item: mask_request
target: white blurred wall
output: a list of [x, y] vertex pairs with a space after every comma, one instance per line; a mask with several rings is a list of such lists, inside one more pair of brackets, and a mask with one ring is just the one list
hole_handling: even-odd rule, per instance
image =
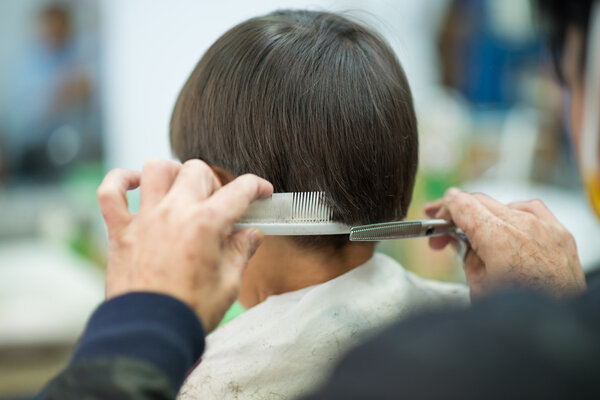
[[373, 26], [386, 37], [397, 52], [405, 68], [418, 101], [435, 83], [435, 64], [433, 35], [446, 0], [336, 0], [313, 1], [291, 0], [218, 1], [182, 0], [100, 0], [101, 40], [104, 85], [103, 92], [104, 130], [106, 134], [107, 163], [109, 167], [141, 168], [145, 159], [152, 157], [170, 157], [168, 138], [168, 123], [177, 94], [200, 57], [219, 36], [236, 24], [246, 19], [282, 8], [305, 8], [335, 11], [347, 11]]

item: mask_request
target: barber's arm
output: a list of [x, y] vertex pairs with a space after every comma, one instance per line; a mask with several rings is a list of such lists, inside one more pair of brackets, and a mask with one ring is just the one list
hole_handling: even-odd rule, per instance
[[[504, 205], [483, 194], [471, 194], [452, 188], [447, 191], [444, 198], [426, 206], [426, 212], [430, 217], [441, 218], [453, 221], [467, 236], [471, 244], [471, 250], [467, 253], [464, 266], [472, 297], [476, 298], [500, 288], [511, 286], [543, 291], [558, 297], [564, 297], [578, 294], [586, 290], [586, 280], [577, 253], [575, 242], [572, 236], [540, 200], [518, 202]], [[449, 236], [430, 238], [430, 246], [437, 250], [443, 248], [452, 241]]]
[[[108, 174], [98, 190], [98, 201], [107, 226], [109, 242], [109, 261], [107, 271], [106, 300], [93, 314], [67, 369], [50, 382], [38, 398], [47, 399], [173, 399], [190, 368], [196, 363], [204, 348], [204, 333], [213, 330], [237, 296], [243, 270], [249, 258], [263, 239], [261, 232], [253, 228], [232, 233], [233, 224], [253, 201], [271, 194], [272, 186], [264, 180], [252, 175], [242, 176], [222, 187], [209, 167], [199, 160], [191, 160], [183, 164], [161, 160], [153, 160], [146, 163], [142, 173], [116, 169]], [[125, 192], [141, 185], [141, 203], [138, 214], [129, 213]]]

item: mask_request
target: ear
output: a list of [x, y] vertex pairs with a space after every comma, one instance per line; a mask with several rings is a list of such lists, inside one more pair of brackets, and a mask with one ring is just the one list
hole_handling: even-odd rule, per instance
[[211, 165], [210, 167], [217, 178], [221, 184], [223, 186], [235, 179], [235, 177], [230, 173], [224, 169], [215, 165]]

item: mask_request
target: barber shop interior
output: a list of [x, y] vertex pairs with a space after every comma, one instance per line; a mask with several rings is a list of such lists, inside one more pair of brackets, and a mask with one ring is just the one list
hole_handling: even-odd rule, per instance
[[[4, 0], [0, 2], [0, 400], [59, 399], [268, 399], [523, 398], [600, 398], [597, 373], [600, 360], [600, 304], [593, 292], [600, 281], [600, 5], [600, 1], [480, 0], [126, 0]], [[527, 381], [520, 369], [539, 373]]]

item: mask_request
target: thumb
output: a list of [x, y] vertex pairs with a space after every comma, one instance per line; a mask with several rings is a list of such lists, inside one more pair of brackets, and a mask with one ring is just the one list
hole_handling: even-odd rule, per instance
[[464, 265], [463, 266], [466, 278], [470, 288], [471, 300], [481, 297], [482, 293], [484, 293], [486, 288], [487, 275], [487, 271], [483, 262], [479, 256], [471, 249], [469, 249], [466, 255]]
[[224, 256], [227, 261], [226, 266], [228, 276], [232, 276], [233, 279], [240, 280], [248, 261], [254, 254], [262, 242], [264, 237], [263, 233], [259, 229], [253, 228], [246, 228], [231, 235], [228, 242], [225, 247], [224, 252]]

